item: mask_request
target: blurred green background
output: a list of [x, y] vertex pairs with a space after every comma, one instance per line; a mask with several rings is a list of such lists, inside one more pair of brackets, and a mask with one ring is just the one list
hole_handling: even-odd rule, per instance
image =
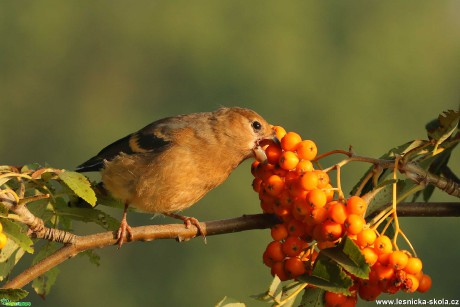
[[[460, 96], [460, 3], [456, 1], [249, 1], [1, 1], [0, 6], [0, 164], [48, 163], [55, 167], [71, 169], [96, 153], [105, 145], [162, 117], [184, 113], [214, 110], [222, 105], [253, 108], [274, 124], [279, 124], [317, 142], [321, 152], [353, 146], [357, 153], [376, 158], [392, 147], [413, 139], [425, 137], [424, 124], [444, 110], [457, 108]], [[261, 263], [262, 253], [270, 239], [269, 231], [253, 231], [209, 238], [206, 246], [201, 239], [179, 244], [173, 241], [128, 244], [118, 251], [112, 247], [96, 251], [103, 258], [100, 268], [93, 265], [81, 256], [61, 264], [57, 284], [45, 301], [32, 293], [26, 300], [37, 306], [212, 306], [226, 295], [242, 300], [250, 306], [265, 306], [248, 297], [266, 289], [271, 279], [268, 269]], [[433, 289], [427, 294], [395, 295], [399, 298], [413, 297], [458, 299], [460, 246], [456, 244], [460, 227], [457, 218], [405, 218], [401, 225], [424, 261], [425, 271], [433, 276]], [[184, 212], [201, 220], [220, 219], [260, 212], [257, 196], [251, 189], [250, 163], [246, 162], [233, 173], [227, 182], [210, 193], [194, 207]], [[368, 166], [352, 165], [342, 169], [347, 192]], [[128, 217], [131, 225], [174, 222], [167, 218], [131, 213]], [[99, 231], [94, 225], [76, 225], [76, 232], [81, 234]], [[453, 170], [460, 170], [457, 152], [451, 159]], [[455, 201], [452, 197], [436, 193], [434, 200]], [[119, 218], [122, 211], [113, 210], [113, 215]]]

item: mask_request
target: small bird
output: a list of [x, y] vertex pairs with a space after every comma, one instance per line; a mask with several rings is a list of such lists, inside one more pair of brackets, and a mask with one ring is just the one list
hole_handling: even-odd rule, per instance
[[122, 244], [126, 233], [132, 239], [131, 229], [126, 220], [128, 206], [149, 213], [158, 213], [183, 220], [186, 226], [195, 225], [204, 237], [204, 233], [197, 219], [180, 215], [176, 213], [193, 205], [211, 190], [225, 181], [234, 168], [246, 159], [254, 157], [260, 161], [266, 160], [265, 153], [258, 144], [264, 140], [278, 141], [272, 128], [260, 115], [249, 109], [234, 107], [230, 108], [222, 107], [215, 111], [182, 115], [160, 119], [104, 148], [95, 156], [78, 166], [76, 170], [80, 172], [100, 171], [104, 188], [115, 198], [123, 202], [125, 207], [117, 237], [119, 248]]

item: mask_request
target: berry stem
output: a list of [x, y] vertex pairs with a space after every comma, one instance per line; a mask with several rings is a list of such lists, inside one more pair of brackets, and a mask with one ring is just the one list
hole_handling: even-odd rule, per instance
[[350, 151], [338, 150], [333, 150], [328, 152], [327, 152], [317, 156], [316, 157], [313, 161], [316, 162], [320, 160], [321, 159], [334, 154], [343, 154], [349, 157], [351, 157], [353, 155]]
[[400, 228], [400, 231], [399, 232], [409, 246], [410, 247], [414, 257], [417, 257], [417, 254], [413, 246], [408, 238]]

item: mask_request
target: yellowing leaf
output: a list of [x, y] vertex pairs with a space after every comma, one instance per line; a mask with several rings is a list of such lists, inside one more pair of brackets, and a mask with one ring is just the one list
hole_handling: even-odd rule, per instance
[[66, 171], [58, 174], [59, 178], [77, 195], [94, 207], [96, 204], [97, 199], [94, 191], [91, 187], [91, 185], [87, 178], [83, 175], [79, 173], [71, 171]]

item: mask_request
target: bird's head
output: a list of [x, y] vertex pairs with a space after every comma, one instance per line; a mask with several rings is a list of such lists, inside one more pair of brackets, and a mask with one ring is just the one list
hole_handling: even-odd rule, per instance
[[271, 127], [271, 126], [266, 120], [253, 110], [235, 107], [233, 108], [220, 108], [217, 112], [224, 114], [228, 121], [229, 128], [226, 132], [230, 134], [234, 141], [235, 146], [239, 147], [244, 154], [244, 159], [253, 156], [260, 162], [265, 162], [267, 158], [263, 149], [261, 148], [260, 143], [265, 140], [272, 140], [277, 143], [279, 143], [279, 141], [276, 137], [275, 131]]

